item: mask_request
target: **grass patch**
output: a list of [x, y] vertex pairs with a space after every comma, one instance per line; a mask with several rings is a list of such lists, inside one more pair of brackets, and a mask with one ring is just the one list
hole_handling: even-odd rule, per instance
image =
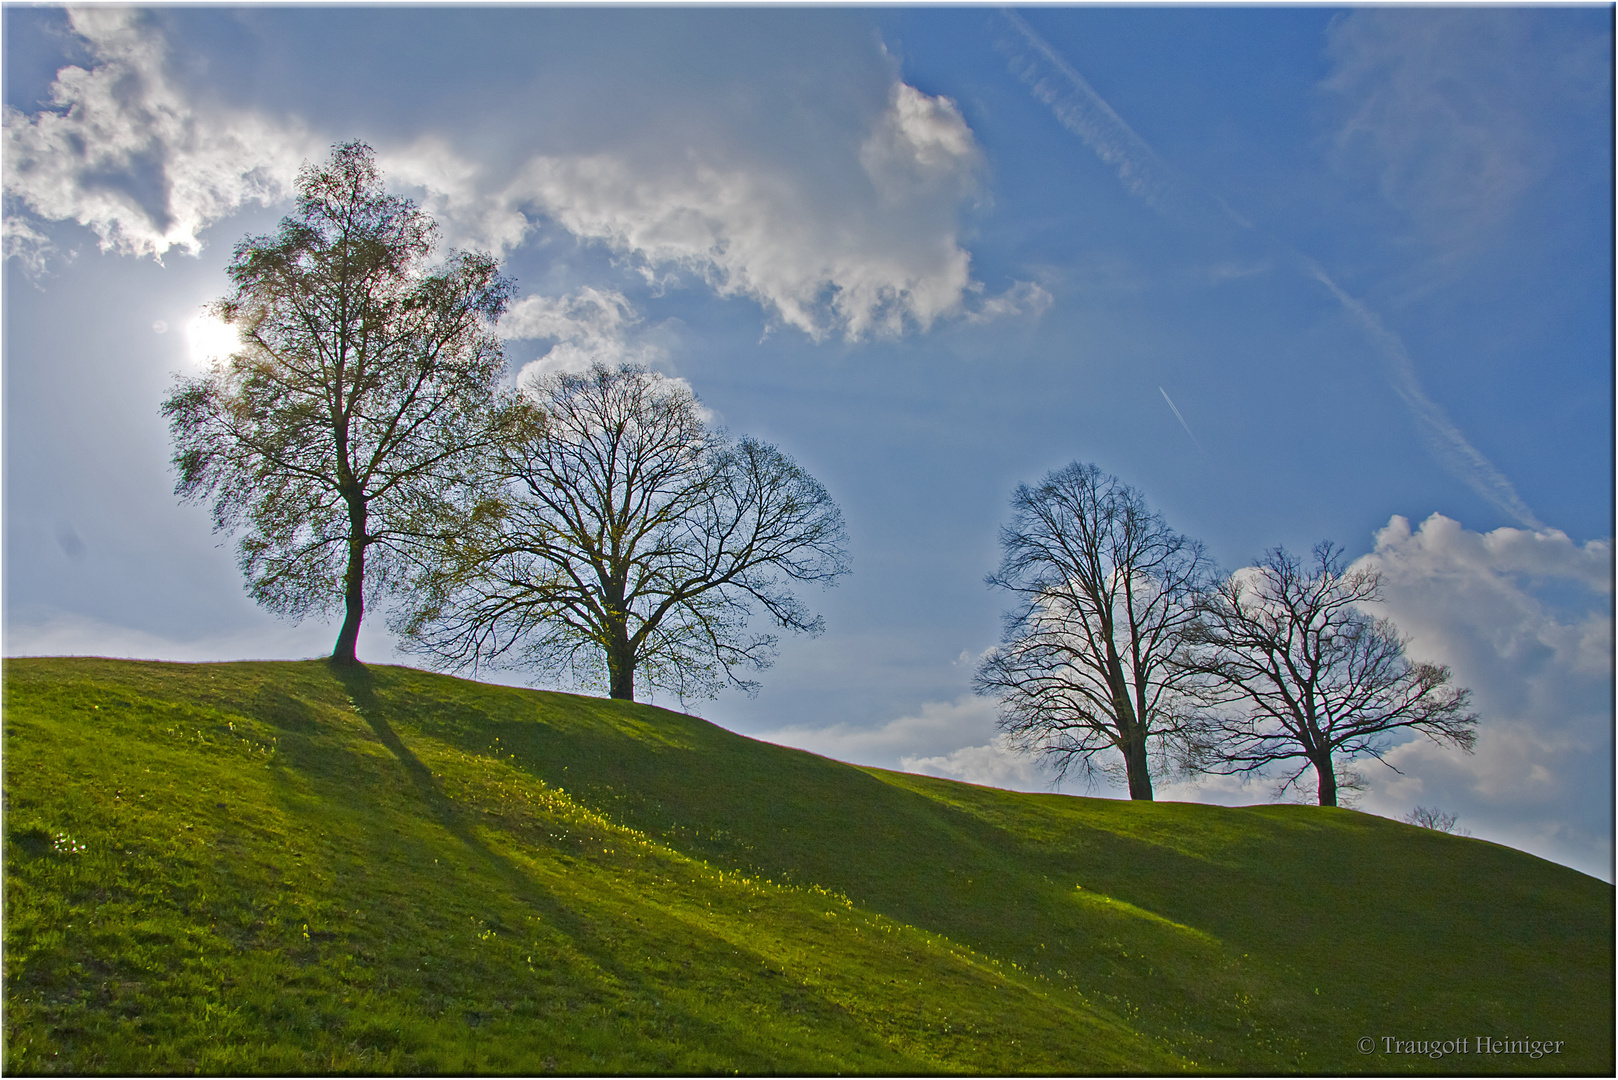
[[[643, 705], [480, 684], [396, 667], [337, 674], [323, 662], [186, 665], [74, 659], [5, 662], [5, 1069], [11, 1073], [484, 1072], [561, 1073], [1610, 1072], [1613, 1064], [1613, 888], [1514, 850], [1346, 811], [1294, 806], [1232, 809], [1014, 793], [853, 766], [743, 738], [691, 717]], [[1429, 1057], [1358, 1050], [1359, 1038], [1479, 1037], [1563, 1040], [1560, 1054]]]

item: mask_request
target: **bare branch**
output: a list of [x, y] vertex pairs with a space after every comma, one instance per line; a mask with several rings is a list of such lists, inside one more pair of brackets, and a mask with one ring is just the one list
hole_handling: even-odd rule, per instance
[[[1006, 615], [1002, 644], [985, 658], [976, 677], [977, 692], [1000, 699], [1000, 726], [1014, 745], [1045, 756], [1062, 776], [1076, 764], [1088, 773], [1123, 774], [1133, 798], [1151, 799], [1151, 766], [1181, 755], [1177, 743], [1187, 724], [1187, 689], [1201, 676], [1172, 661], [1212, 570], [1201, 546], [1169, 528], [1137, 491], [1091, 465], [1076, 463], [1048, 475], [1037, 487], [1019, 486], [1013, 497], [1013, 522], [1001, 531], [1002, 564], [987, 581], [1014, 594], [1018, 605]], [[1114, 751], [1123, 759], [1120, 766], [1108, 760]]]
[[705, 426], [696, 400], [684, 385], [641, 368], [596, 366], [586, 373], [554, 375], [528, 385], [482, 470], [477, 499], [465, 505], [433, 568], [421, 576], [422, 601], [397, 624], [406, 641], [447, 667], [532, 666], [554, 680], [563, 673], [587, 686], [605, 685], [613, 697], [633, 698], [636, 679], [685, 697], [713, 694], [726, 685], [752, 689], [742, 672], [762, 669], [772, 661], [777, 638], [746, 629], [756, 604], [782, 629], [816, 634], [821, 624], [793, 594], [789, 582], [830, 584], [847, 571], [841, 515], [825, 490], [779, 450], [747, 438], [732, 441]]
[[1383, 757], [1397, 732], [1410, 729], [1470, 752], [1475, 738], [1476, 715], [1467, 710], [1469, 692], [1451, 685], [1448, 668], [1406, 660], [1406, 641], [1389, 621], [1371, 618], [1360, 606], [1379, 599], [1380, 581], [1373, 571], [1345, 569], [1342, 550], [1322, 542], [1309, 566], [1282, 548], [1272, 549], [1258, 565], [1236, 572], [1207, 594], [1189, 638], [1192, 648], [1181, 661], [1188, 670], [1207, 676], [1206, 709], [1197, 740], [1205, 768], [1217, 772], [1257, 773], [1278, 762], [1303, 761], [1289, 783], [1311, 766], [1317, 771], [1319, 803], [1336, 806], [1339, 764], [1362, 756]]

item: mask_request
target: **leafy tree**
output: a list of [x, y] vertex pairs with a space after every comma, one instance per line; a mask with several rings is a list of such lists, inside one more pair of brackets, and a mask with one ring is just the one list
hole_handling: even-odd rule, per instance
[[711, 694], [727, 684], [753, 689], [737, 672], [769, 665], [777, 638], [746, 631], [754, 603], [785, 629], [816, 634], [822, 625], [791, 593], [788, 582], [831, 584], [846, 571], [845, 538], [840, 512], [823, 487], [776, 448], [746, 437], [733, 440], [707, 425], [695, 395], [682, 383], [635, 366], [597, 366], [584, 373], [555, 374], [529, 382], [503, 439], [485, 461], [484, 496], [449, 534], [438, 568], [424, 579], [421, 602], [399, 629], [418, 647], [452, 668], [493, 663], [572, 673], [575, 682], [606, 686], [613, 698], [633, 700], [638, 674], [649, 684], [686, 696]]
[[[987, 581], [1014, 594], [1018, 605], [1006, 615], [1003, 642], [983, 660], [976, 675], [976, 692], [999, 698], [1001, 727], [1014, 744], [1052, 760], [1060, 777], [1072, 766], [1126, 777], [1131, 799], [1152, 799], [1152, 762], [1169, 758], [1171, 742], [1186, 728], [1186, 691], [1197, 675], [1174, 661], [1183, 629], [1193, 620], [1198, 595], [1211, 573], [1201, 545], [1172, 530], [1136, 490], [1089, 464], [1076, 463], [1047, 475], [1037, 487], [1019, 486], [1013, 497], [1013, 522], [1001, 530], [1002, 563]], [[1122, 761], [1097, 764], [1097, 756], [1114, 751]]]
[[1448, 667], [1407, 660], [1404, 639], [1390, 621], [1369, 616], [1362, 607], [1380, 599], [1380, 577], [1373, 569], [1345, 569], [1343, 552], [1330, 543], [1321, 543], [1310, 566], [1278, 546], [1258, 565], [1233, 573], [1206, 596], [1193, 634], [1192, 669], [1209, 677], [1215, 705], [1205, 717], [1201, 741], [1204, 767], [1214, 772], [1255, 773], [1277, 763], [1296, 763], [1282, 787], [1290, 786], [1312, 767], [1316, 773], [1319, 805], [1336, 806], [1340, 781], [1336, 765], [1367, 754], [1381, 759], [1398, 731], [1411, 730], [1470, 751], [1475, 739], [1476, 715], [1467, 711], [1469, 691], [1452, 685]]
[[249, 237], [237, 246], [228, 272], [235, 289], [212, 307], [218, 317], [237, 328], [241, 348], [200, 377], [179, 379], [163, 406], [175, 442], [176, 493], [188, 500], [209, 501], [216, 530], [241, 532], [239, 558], [253, 599], [279, 614], [298, 617], [344, 608], [332, 660], [357, 664], [355, 649], [366, 598], [402, 583], [431, 507], [464, 476], [469, 463], [488, 438], [495, 383], [504, 361], [492, 325], [508, 302], [510, 287], [493, 256], [454, 252], [442, 266], [427, 265], [437, 229], [430, 217], [406, 199], [386, 194], [369, 146], [346, 142], [322, 166], [305, 165], [299, 175], [296, 208], [273, 236]]

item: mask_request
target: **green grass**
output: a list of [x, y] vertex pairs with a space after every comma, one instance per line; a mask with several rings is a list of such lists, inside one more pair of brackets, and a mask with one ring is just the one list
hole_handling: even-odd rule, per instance
[[[853, 766], [739, 737], [697, 719], [653, 707], [482, 684], [383, 666], [340, 677], [322, 662], [183, 665], [81, 659], [7, 660], [4, 683], [5, 915], [3, 1068], [10, 1073], [456, 1072], [589, 1073], [1303, 1072], [1610, 1073], [1614, 1065], [1613, 887], [1514, 850], [1347, 811], [1288, 805], [1236, 809], [1014, 793]], [[1387, 1053], [1381, 1039], [1477, 1038], [1562, 1040], [1560, 1054], [1429, 1057]]]

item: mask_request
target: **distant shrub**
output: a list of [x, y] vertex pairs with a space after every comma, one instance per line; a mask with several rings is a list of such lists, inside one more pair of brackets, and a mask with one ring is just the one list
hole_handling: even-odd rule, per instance
[[[1454, 833], [1458, 819], [1457, 815], [1440, 809], [1417, 806], [1403, 820], [1410, 824], [1444, 833]], [[1470, 835], [1463, 831], [1462, 835]]]

